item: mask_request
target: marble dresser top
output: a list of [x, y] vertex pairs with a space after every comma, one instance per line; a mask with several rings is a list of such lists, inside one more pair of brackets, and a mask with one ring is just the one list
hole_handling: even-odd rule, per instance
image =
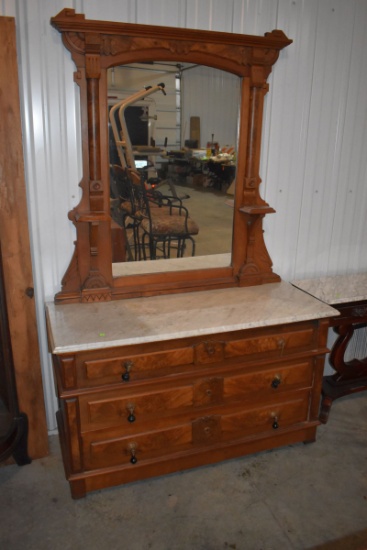
[[249, 287], [211, 290], [160, 296], [135, 298], [102, 303], [80, 304], [62, 304], [46, 303], [46, 312], [50, 346], [53, 353], [63, 353], [166, 340], [252, 328], [285, 324], [293, 322], [332, 317], [338, 314], [336, 310], [303, 292], [286, 282], [281, 282]]
[[326, 303], [334, 305], [350, 302], [362, 301], [367, 299], [367, 273], [360, 274], [340, 275], [294, 281], [292, 284], [298, 288]]

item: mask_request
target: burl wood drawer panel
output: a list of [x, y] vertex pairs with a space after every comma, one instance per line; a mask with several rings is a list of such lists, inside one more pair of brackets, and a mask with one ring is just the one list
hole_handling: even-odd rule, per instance
[[266, 354], [268, 358], [276, 356], [285, 356], [296, 351], [306, 351], [311, 349], [317, 342], [317, 334], [313, 326], [305, 326], [304, 328], [300, 328], [283, 332], [282, 331], [255, 336], [247, 337], [226, 342], [225, 347], [225, 358]]
[[142, 433], [121, 435], [121, 431], [112, 429], [101, 432], [89, 432], [82, 434], [83, 456], [84, 469], [93, 469], [124, 464], [133, 467], [135, 462], [157, 458], [162, 456], [166, 457], [173, 453], [190, 451], [212, 445], [241, 440], [255, 435], [259, 436], [280, 431], [307, 421], [308, 414], [309, 392], [298, 392], [297, 396], [291, 396], [284, 402], [280, 402], [261, 407], [256, 407], [245, 410], [237, 408], [232, 410], [224, 409], [221, 413], [194, 417], [189, 421], [157, 430]]
[[301, 354], [317, 348], [316, 327], [311, 323], [302, 323], [293, 329], [283, 329], [276, 327], [248, 330], [222, 334], [207, 339], [199, 337], [172, 342], [161, 342], [139, 346], [84, 352], [74, 355], [55, 358], [55, 369], [63, 389], [84, 388], [115, 384], [138, 382], [150, 379], [195, 373], [200, 365], [205, 366], [217, 364], [244, 361], [248, 362], [267, 359], [281, 359], [294, 354]]
[[283, 357], [296, 352], [305, 352], [317, 347], [317, 331], [315, 325], [308, 323], [302, 323], [296, 327], [291, 329], [274, 327], [259, 329], [255, 329], [220, 335], [213, 338], [203, 339], [195, 344], [195, 363], [200, 364], [208, 364], [241, 357], [248, 360], [266, 356], [268, 358]]
[[314, 371], [313, 358], [306, 360], [300, 360], [294, 363], [282, 363], [274, 367], [265, 367], [246, 373], [224, 378], [224, 399], [256, 399], [260, 398], [263, 401], [270, 397], [283, 392], [293, 390], [299, 388], [311, 388], [313, 381]]
[[137, 431], [149, 421], [157, 422], [157, 417], [173, 416], [175, 412], [190, 409], [193, 404], [193, 390], [192, 383], [188, 385], [176, 388], [172, 388], [152, 393], [149, 389], [138, 393], [126, 394], [126, 392], [119, 392], [115, 390], [96, 394], [86, 395], [79, 397], [79, 405], [82, 431], [118, 425], [129, 431]]
[[136, 390], [124, 387], [112, 390], [79, 396], [79, 405], [82, 431], [117, 425], [123, 426], [130, 431], [138, 430], [148, 422], [159, 421], [163, 426], [164, 420], [178, 414], [182, 414], [193, 408], [197, 409], [210, 406], [220, 405], [225, 402], [261, 400], [263, 402], [286, 391], [311, 387], [313, 375], [312, 360], [295, 363], [282, 364], [276, 367], [258, 369], [239, 374], [217, 371], [211, 376], [187, 380], [186, 384], [174, 387], [162, 388], [163, 384], [155, 391], [148, 385], [145, 390]]
[[194, 360], [194, 351], [192, 346], [180, 348], [158, 351], [147, 351], [146, 353], [134, 354], [124, 354], [123, 350], [114, 357], [106, 358], [100, 353], [101, 357], [93, 358], [84, 360], [83, 356], [76, 358], [79, 382], [79, 386], [91, 387], [109, 384], [142, 380], [155, 377], [169, 375], [173, 369], [178, 372], [185, 372], [188, 365], [192, 365]]

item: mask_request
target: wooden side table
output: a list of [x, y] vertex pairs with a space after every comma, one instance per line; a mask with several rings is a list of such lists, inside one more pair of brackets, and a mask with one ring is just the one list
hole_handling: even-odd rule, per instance
[[367, 274], [353, 274], [295, 281], [292, 283], [297, 287], [331, 306], [339, 311], [341, 315], [330, 318], [329, 323], [338, 336], [331, 350], [329, 362], [335, 373], [324, 377], [322, 388], [322, 398], [320, 414], [320, 422], [327, 423], [331, 406], [335, 399], [354, 393], [367, 390], [367, 358], [346, 360], [345, 357], [347, 348], [356, 330], [367, 326]]

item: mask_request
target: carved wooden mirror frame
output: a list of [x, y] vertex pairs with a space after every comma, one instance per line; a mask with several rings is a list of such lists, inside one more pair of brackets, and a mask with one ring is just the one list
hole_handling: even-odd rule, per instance
[[[209, 31], [87, 20], [83, 14], [77, 14], [71, 9], [65, 9], [51, 20], [52, 25], [61, 33], [65, 47], [70, 51], [76, 66], [75, 81], [80, 87], [83, 169], [81, 202], [68, 214], [76, 229], [76, 245], [72, 259], [62, 281], [62, 288], [55, 298], [55, 302], [90, 302], [166, 293], [250, 285], [279, 281], [279, 276], [273, 273], [271, 261], [264, 242], [262, 224], [265, 214], [275, 212], [261, 197], [259, 191], [260, 180], [259, 169], [264, 97], [268, 90], [267, 79], [282, 49], [292, 42], [282, 31], [275, 30], [262, 37]], [[113, 278], [109, 186], [107, 79], [108, 68], [129, 63], [155, 60], [197, 63], [230, 72], [241, 77], [241, 93], [232, 251], [232, 264], [226, 267], [156, 274], [147, 274]]]

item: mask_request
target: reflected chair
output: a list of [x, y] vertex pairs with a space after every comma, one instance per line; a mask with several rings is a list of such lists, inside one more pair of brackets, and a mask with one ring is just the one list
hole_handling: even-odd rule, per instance
[[121, 202], [121, 210], [126, 209], [126, 216], [133, 220], [135, 259], [152, 260], [161, 258], [184, 257], [189, 244], [190, 248], [189, 254], [195, 256], [195, 243], [194, 236], [198, 234], [199, 228], [195, 221], [190, 217], [187, 208], [183, 206], [182, 201], [176, 197], [171, 197], [164, 195], [157, 190], [147, 189], [144, 175], [140, 174], [138, 180], [128, 170], [117, 167], [116, 171], [120, 174], [120, 178], [129, 189], [130, 204], [126, 206], [125, 201]]
[[[131, 261], [138, 259], [139, 253], [138, 235], [137, 228], [141, 220], [136, 218], [133, 197], [131, 191], [131, 184], [125, 170], [122, 169], [120, 165], [110, 164], [110, 202], [111, 216], [123, 229], [125, 237], [127, 256], [127, 261]], [[133, 251], [131, 244], [131, 234], [133, 243]]]
[[149, 192], [145, 187], [144, 179], [142, 178], [139, 186], [135, 186], [143, 196], [145, 208], [145, 215], [142, 219], [139, 228], [141, 245], [144, 259], [147, 260], [147, 249], [149, 252], [149, 257], [152, 261], [161, 257], [165, 259], [174, 256], [179, 258], [184, 256], [189, 243], [191, 247], [191, 256], [195, 256], [195, 241], [193, 237], [199, 233], [199, 228], [195, 221], [189, 216], [188, 209], [182, 205], [182, 201], [176, 197], [168, 197], [157, 193], [157, 191]]

